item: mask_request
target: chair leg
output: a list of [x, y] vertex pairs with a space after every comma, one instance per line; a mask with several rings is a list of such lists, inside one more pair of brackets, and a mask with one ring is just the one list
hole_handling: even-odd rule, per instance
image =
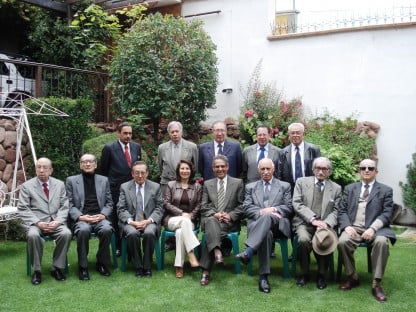
[[123, 236], [121, 242], [121, 271], [124, 272], [126, 271], [127, 253], [127, 241], [126, 237]]
[[297, 252], [298, 240], [298, 236], [296, 235], [295, 234], [291, 241], [292, 243], [292, 259], [291, 263], [292, 265], [292, 269], [291, 271], [292, 277], [296, 277], [297, 269]]
[[113, 269], [116, 269], [118, 266], [118, 262], [116, 252], [116, 237], [114, 232], [113, 231], [111, 238], [111, 247], [113, 262]]
[[156, 239], [155, 243], [155, 247], [154, 249], [156, 261], [157, 266], [157, 270], [160, 271], [162, 270], [161, 253], [160, 244], [159, 239]]
[[166, 232], [167, 231], [163, 230], [161, 236], [160, 256], [161, 268], [162, 271], [164, 269], [165, 253], [166, 236]]
[[27, 242], [26, 249], [26, 256], [27, 272], [27, 276], [30, 276], [31, 274], [31, 264], [29, 252], [29, 247]]
[[369, 244], [367, 247], [367, 261], [368, 273], [372, 273], [372, 265], [371, 258], [372, 248]]
[[239, 234], [237, 233], [231, 233], [227, 234], [228, 239], [230, 239], [232, 243], [233, 252], [234, 256], [235, 272], [237, 274], [241, 274], [241, 265], [239, 259], [238, 259], [235, 257], [238, 253], [239, 255], [239, 240], [238, 242]]
[[329, 265], [328, 263], [329, 269], [329, 273], [330, 279], [331, 281], [335, 281], [334, 263], [334, 256], [333, 252], [330, 256], [329, 261]]
[[288, 255], [288, 239], [280, 239], [276, 241], [280, 242], [279, 243], [281, 248], [282, 259], [283, 265], [283, 274], [284, 278], [289, 278], [290, 276], [289, 272]]
[[337, 282], [341, 282], [342, 268], [342, 259], [340, 254], [338, 250], [338, 255], [337, 272], [337, 279], [336, 277]]

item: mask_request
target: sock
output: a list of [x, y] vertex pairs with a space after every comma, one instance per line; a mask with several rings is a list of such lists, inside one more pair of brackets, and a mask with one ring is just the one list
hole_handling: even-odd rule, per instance
[[252, 255], [253, 257], [254, 251], [251, 247], [246, 247], [245, 251], [251, 259]]
[[259, 277], [259, 281], [263, 280], [267, 280], [267, 274], [260, 274]]
[[373, 279], [372, 287], [374, 288], [375, 286], [380, 285], [381, 281], [382, 280], [378, 278], [374, 278], [376, 279]]

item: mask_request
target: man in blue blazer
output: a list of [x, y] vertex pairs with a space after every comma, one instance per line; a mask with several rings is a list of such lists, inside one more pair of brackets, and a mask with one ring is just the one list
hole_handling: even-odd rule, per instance
[[225, 122], [221, 121], [213, 122], [212, 129], [212, 133], [214, 137], [214, 141], [201, 144], [199, 148], [199, 171], [205, 181], [215, 177], [212, 165], [214, 156], [219, 154], [228, 157], [229, 166], [228, 175], [235, 178], [240, 177], [242, 169], [242, 153], [240, 143], [227, 140], [225, 140], [227, 128]]
[[113, 230], [110, 221], [113, 205], [109, 183], [107, 178], [94, 173], [97, 167], [96, 156], [89, 154], [84, 154], [80, 159], [80, 166], [82, 173], [74, 176], [68, 177], [66, 183], [66, 188], [69, 204], [69, 215], [73, 225], [73, 231], [77, 239], [77, 244], [79, 275], [79, 280], [89, 280], [88, 263], [89, 240], [92, 232], [96, 233], [99, 238], [99, 245], [96, 257], [96, 268], [99, 273], [104, 276], [109, 276], [110, 256], [109, 247]]
[[147, 179], [149, 172], [146, 162], [138, 161], [133, 164], [131, 173], [134, 179], [121, 185], [119, 202], [118, 203], [118, 214], [120, 225], [126, 238], [128, 251], [136, 268], [135, 277], [151, 277], [152, 273], [151, 269], [152, 259], [155, 243], [159, 239], [161, 222], [164, 211], [163, 206], [163, 202], [160, 185]]
[[388, 239], [394, 245], [396, 238], [394, 231], [390, 227], [392, 219], [393, 207], [393, 193], [392, 188], [376, 181], [376, 176], [378, 172], [376, 166], [376, 162], [370, 159], [364, 159], [359, 166], [359, 173], [361, 178], [361, 182], [353, 183], [346, 186], [344, 192], [340, 205], [338, 213], [338, 221], [341, 232], [338, 245], [338, 250], [342, 259], [347, 277], [347, 281], [339, 286], [341, 290], [349, 290], [360, 285], [358, 275], [355, 268], [354, 252], [361, 242], [367, 242], [372, 249], [371, 254], [371, 260], [373, 273], [372, 294], [377, 301], [386, 301], [387, 298], [381, 286], [381, 281], [384, 275], [385, 270], [389, 253], [389, 248]]
[[122, 122], [117, 128], [118, 140], [111, 143], [106, 144], [102, 150], [100, 170], [101, 174], [108, 177], [110, 185], [110, 189], [112, 194], [113, 206], [112, 219], [111, 219], [116, 235], [117, 256], [120, 255], [121, 240], [120, 231], [118, 227], [117, 207], [117, 203], [119, 199], [120, 189], [121, 184], [131, 180], [131, 167], [134, 162], [141, 160], [141, 145], [132, 141], [132, 127], [126, 122]]

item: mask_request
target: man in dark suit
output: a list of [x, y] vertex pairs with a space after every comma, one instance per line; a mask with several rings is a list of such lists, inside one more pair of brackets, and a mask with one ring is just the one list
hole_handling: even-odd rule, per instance
[[[335, 228], [337, 224], [337, 209], [341, 196], [341, 187], [327, 178], [332, 174], [332, 165], [329, 159], [324, 157], [318, 157], [313, 162], [312, 168], [315, 176], [299, 178], [296, 182], [293, 198], [293, 206], [295, 213], [293, 220], [293, 229], [298, 238], [298, 253], [297, 257], [301, 267], [301, 275], [297, 282], [298, 287], [303, 287], [310, 279], [309, 269], [310, 263], [310, 253], [312, 250], [312, 239], [316, 231], [319, 229]], [[330, 254], [324, 256], [315, 253], [318, 265], [318, 273], [316, 283], [318, 289], [322, 289], [326, 288], [325, 275], [328, 266]]]
[[109, 247], [113, 230], [110, 221], [113, 205], [109, 183], [107, 178], [94, 173], [97, 167], [96, 156], [89, 154], [84, 154], [80, 159], [80, 164], [81, 174], [73, 176], [67, 178], [66, 185], [66, 189], [69, 202], [69, 215], [73, 225], [73, 231], [77, 239], [77, 244], [79, 275], [79, 280], [89, 280], [88, 263], [89, 241], [92, 232], [96, 233], [99, 239], [99, 247], [96, 256], [96, 268], [99, 273], [104, 276], [109, 276], [110, 272], [108, 269], [110, 265], [110, 254]]
[[100, 171], [103, 175], [108, 177], [110, 185], [110, 189], [112, 194], [113, 208], [111, 221], [115, 231], [116, 235], [117, 256], [120, 256], [121, 239], [120, 232], [118, 225], [117, 209], [116, 209], [119, 198], [121, 184], [131, 180], [131, 165], [136, 161], [141, 160], [141, 148], [140, 144], [131, 141], [132, 137], [132, 128], [128, 123], [124, 122], [117, 127], [118, 140], [105, 145], [102, 151], [101, 160]]
[[279, 156], [278, 179], [290, 183], [292, 192], [293, 192], [297, 178], [307, 176], [313, 176], [312, 164], [314, 159], [321, 156], [320, 149], [315, 145], [304, 141], [304, 125], [301, 123], [291, 123], [288, 128], [288, 133], [291, 144], [281, 150]]
[[179, 161], [183, 159], [188, 160], [197, 168], [198, 164], [198, 149], [195, 143], [186, 140], [182, 138], [183, 131], [182, 124], [177, 121], [173, 121], [168, 124], [167, 129], [170, 139], [170, 141], [160, 144], [158, 148], [158, 163], [161, 176], [161, 180], [160, 182], [163, 194], [168, 182], [176, 180], [176, 168]]
[[163, 214], [163, 202], [160, 185], [147, 179], [149, 172], [146, 163], [138, 161], [133, 164], [131, 173], [134, 179], [121, 185], [119, 202], [118, 203], [118, 214], [120, 225], [127, 240], [128, 251], [136, 268], [135, 277], [152, 277], [151, 267], [155, 241], [159, 238], [161, 222]]
[[[271, 129], [264, 125], [259, 125], [256, 130], [256, 139], [257, 143], [247, 147], [243, 151], [243, 155], [242, 153], [243, 160], [242, 164], [243, 178], [247, 183], [258, 181], [260, 178], [258, 170], [258, 163], [261, 159], [266, 158], [271, 158], [277, 169], [278, 164], [279, 154], [280, 148], [277, 147], [269, 143], [270, 139]], [[277, 177], [277, 172], [275, 172], [275, 176]]]
[[244, 251], [236, 256], [244, 264], [248, 264], [253, 254], [257, 251], [259, 262], [259, 290], [266, 293], [270, 293], [270, 286], [268, 280], [268, 276], [270, 273], [270, 261], [271, 247], [276, 237], [285, 237], [290, 238], [291, 234], [290, 222], [293, 212], [290, 185], [273, 177], [275, 169], [273, 161], [268, 158], [263, 158], [258, 165], [261, 180], [246, 185], [246, 194], [243, 206], [245, 215], [248, 217], [247, 228], [247, 233], [248, 237], [245, 243], [246, 247]]
[[240, 143], [227, 140], [225, 138], [227, 129], [225, 122], [221, 121], [213, 122], [212, 129], [212, 133], [214, 137], [214, 141], [201, 144], [199, 150], [199, 166], [198, 164], [199, 171], [205, 181], [215, 177], [212, 164], [214, 156], [219, 155], [223, 155], [228, 158], [229, 166], [228, 175], [237, 178], [241, 175], [242, 165], [242, 155]]
[[244, 197], [244, 185], [241, 179], [234, 178], [227, 175], [229, 165], [227, 157], [223, 155], [218, 155], [214, 157], [212, 165], [216, 178], [204, 182], [201, 206], [201, 227], [206, 236], [206, 243], [203, 249], [200, 261], [200, 265], [203, 270], [200, 282], [202, 286], [208, 285], [210, 281], [210, 273], [214, 262], [217, 264], [223, 264], [223, 256], [221, 250], [221, 246], [222, 240], [227, 233], [240, 231], [240, 222], [242, 215], [242, 205]]
[[347, 281], [339, 286], [341, 290], [349, 290], [360, 285], [358, 275], [355, 268], [354, 252], [361, 242], [367, 242], [372, 249], [371, 255], [371, 259], [373, 274], [372, 293], [377, 301], [386, 301], [387, 298], [381, 286], [381, 282], [386, 267], [389, 254], [389, 250], [388, 239], [394, 245], [396, 238], [394, 233], [390, 226], [392, 220], [393, 204], [393, 193], [392, 188], [376, 181], [377, 170], [375, 161], [368, 159], [364, 159], [359, 166], [359, 173], [362, 181], [345, 186], [343, 197], [340, 204], [338, 215], [338, 221], [341, 234], [339, 239], [338, 250], [342, 259], [347, 277]]
[[65, 280], [65, 276], [61, 270], [65, 268], [67, 253], [72, 237], [72, 232], [67, 228], [68, 206], [68, 201], [65, 190], [65, 186], [63, 182], [51, 177], [53, 170], [51, 161], [47, 158], [39, 158], [35, 165], [37, 177], [32, 178], [23, 184], [19, 196], [18, 211], [23, 224], [27, 230], [28, 250], [31, 262], [34, 272], [31, 280], [32, 284], [37, 285], [41, 284], [41, 262], [44, 246], [44, 242], [43, 235], [49, 235], [55, 240], [55, 249], [53, 253], [53, 264], [51, 274], [56, 280], [61, 281]]

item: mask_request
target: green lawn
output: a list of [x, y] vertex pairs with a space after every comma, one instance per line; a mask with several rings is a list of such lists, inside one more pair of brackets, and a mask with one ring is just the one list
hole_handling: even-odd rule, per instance
[[[77, 277], [76, 242], [72, 242], [69, 254], [70, 271], [66, 281], [56, 282], [49, 273], [53, 243], [47, 242], [43, 264], [43, 282], [38, 286], [31, 285], [30, 278], [26, 276], [26, 255], [24, 242], [0, 242], [0, 280], [1, 290], [0, 311], [366, 311], [411, 311], [415, 309], [416, 303], [415, 289], [416, 271], [416, 242], [409, 239], [399, 239], [396, 245], [392, 248], [383, 285], [388, 297], [387, 303], [380, 303], [374, 300], [370, 292], [371, 282], [371, 275], [366, 272], [366, 253], [364, 248], [359, 248], [356, 257], [362, 286], [347, 292], [338, 291], [338, 283], [330, 282], [326, 290], [318, 290], [313, 282], [302, 288], [297, 287], [293, 278], [286, 280], [282, 278], [282, 268], [279, 254], [272, 262], [272, 276], [268, 277], [272, 288], [270, 295], [258, 292], [257, 276], [248, 276], [245, 266], [241, 275], [234, 275], [233, 258], [226, 258], [226, 266], [213, 268], [211, 285], [203, 287], [199, 285], [200, 272], [185, 268], [185, 278], [179, 279], [174, 278], [173, 259], [173, 252], [166, 253], [165, 270], [158, 272], [155, 268], [152, 279], [139, 279], [134, 276], [133, 268], [129, 266], [127, 272], [122, 272], [116, 268], [110, 277], [102, 277], [94, 270], [97, 239], [92, 239], [91, 243], [90, 262], [90, 272], [91, 280], [86, 282], [79, 281]], [[240, 239], [241, 246], [246, 233], [242, 233]], [[257, 259], [254, 263], [254, 271], [257, 272]]]

